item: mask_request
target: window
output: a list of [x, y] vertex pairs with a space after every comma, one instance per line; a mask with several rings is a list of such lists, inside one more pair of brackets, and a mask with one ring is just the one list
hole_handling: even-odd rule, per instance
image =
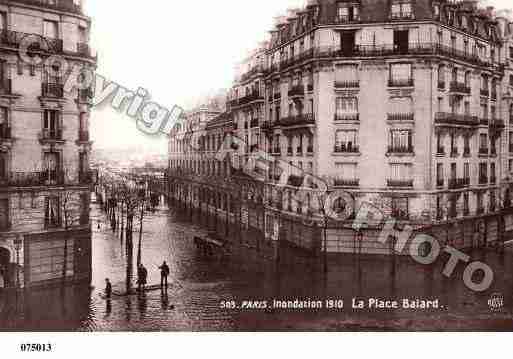
[[443, 97], [439, 97], [438, 100], [437, 106], [438, 108], [438, 112], [443, 112]]
[[358, 114], [358, 101], [356, 97], [352, 98], [344, 98], [340, 97], [336, 99], [336, 119], [342, 120], [347, 118], [352, 116], [350, 115]]
[[357, 179], [357, 164], [353, 163], [337, 163], [335, 164], [336, 170], [336, 177], [340, 179], [347, 180], [353, 180]]
[[8, 154], [5, 152], [0, 152], [0, 180], [6, 180], [8, 177]]
[[54, 21], [45, 20], [44, 23], [44, 27], [43, 32], [44, 30], [44, 36], [51, 39], [58, 39], [58, 23]]
[[467, 161], [467, 163], [464, 163], [464, 178], [468, 180], [470, 179], [470, 165]]
[[0, 12], [0, 30], [6, 30], [8, 28], [7, 25], [6, 17], [6, 13], [2, 12]]
[[408, 1], [394, 1], [391, 6], [391, 18], [394, 19], [411, 19], [413, 18], [412, 7], [410, 1], [406, 0]]
[[390, 64], [390, 85], [395, 86], [409, 86], [413, 85], [412, 68], [412, 64]]
[[335, 87], [358, 87], [358, 65], [340, 65], [336, 67], [335, 78]]
[[393, 40], [394, 44], [394, 51], [398, 52], [402, 54], [406, 54], [408, 53], [409, 45], [409, 31], [407, 30], [397, 30], [395, 31], [394, 32], [394, 36]]
[[412, 114], [413, 112], [413, 103], [412, 98], [408, 97], [394, 97], [390, 99], [389, 108], [389, 113], [394, 114]]
[[444, 65], [440, 65], [438, 68], [438, 84], [439, 88], [444, 88], [445, 86], [445, 67]]
[[45, 197], [45, 227], [61, 227], [61, 215], [60, 198], [56, 196]]
[[391, 176], [390, 178], [395, 181], [407, 181], [411, 180], [412, 176], [412, 166], [408, 164], [391, 164], [390, 166]]
[[437, 167], [436, 174], [437, 182], [437, 186], [443, 186], [444, 180], [444, 173], [443, 169], [444, 167], [442, 163], [438, 163], [436, 169]]
[[336, 132], [335, 147], [335, 152], [358, 152], [357, 137], [357, 131], [351, 130], [341, 130]]
[[485, 133], [481, 134], [480, 135], [480, 147], [481, 149], [485, 149], [488, 148], [488, 139], [487, 134], [483, 134]]
[[465, 87], [470, 88], [471, 86], [471, 73], [470, 71], [466, 71], [465, 73], [465, 77], [464, 81]]
[[479, 173], [480, 183], [487, 182], [488, 171], [487, 164], [488, 163], [480, 163], [479, 166]]
[[393, 197], [391, 200], [391, 214], [394, 218], [401, 219], [407, 219], [409, 216], [409, 199], [406, 197], [398, 197], [400, 198]]
[[389, 152], [410, 152], [413, 150], [412, 135], [412, 130], [391, 130], [390, 135]]
[[344, 3], [338, 3], [337, 16], [337, 20], [342, 23], [347, 22], [358, 21], [359, 19], [359, 8], [356, 6], [350, 4]]

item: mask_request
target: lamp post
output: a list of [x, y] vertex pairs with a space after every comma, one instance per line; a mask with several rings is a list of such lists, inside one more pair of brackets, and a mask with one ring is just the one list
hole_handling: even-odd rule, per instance
[[20, 258], [19, 253], [21, 249], [23, 238], [21, 234], [14, 240], [14, 244], [16, 253], [16, 288], [20, 288], [20, 279], [19, 274]]

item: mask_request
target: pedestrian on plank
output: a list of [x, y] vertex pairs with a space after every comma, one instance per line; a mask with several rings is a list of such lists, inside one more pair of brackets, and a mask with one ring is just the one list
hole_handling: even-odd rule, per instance
[[158, 268], [161, 270], [161, 289], [164, 285], [165, 282], [166, 289], [168, 286], [168, 277], [170, 273], [170, 271], [169, 267], [166, 262], [165, 260], [162, 265]]
[[108, 278], [104, 281], [106, 281], [105, 293], [105, 297], [108, 299], [110, 299], [112, 294], [112, 286], [109, 279]]

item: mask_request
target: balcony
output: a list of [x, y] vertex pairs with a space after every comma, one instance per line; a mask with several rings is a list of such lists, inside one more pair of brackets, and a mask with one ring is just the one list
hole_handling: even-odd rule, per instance
[[90, 46], [86, 43], [77, 43], [77, 54], [86, 57], [93, 58], [92, 52]]
[[299, 98], [304, 97], [305, 91], [305, 89], [303, 85], [294, 85], [296, 86], [292, 86], [290, 90], [288, 92], [288, 97], [293, 98]]
[[444, 156], [445, 154], [445, 148], [443, 146], [439, 146], [438, 148], [437, 146], [437, 155], [440, 156]]
[[388, 113], [387, 115], [387, 119], [388, 121], [401, 122], [410, 122], [414, 121], [414, 114], [412, 113]]
[[454, 81], [450, 83], [450, 92], [452, 93], [464, 95], [470, 95], [471, 93], [471, 88], [466, 84]]
[[437, 112], [435, 115], [435, 124], [445, 126], [457, 127], [461, 126], [478, 127], [480, 122], [476, 116], [464, 115], [442, 112]]
[[46, 98], [58, 98], [60, 99], [64, 97], [63, 85], [62, 84], [54, 83], [43, 83], [42, 86], [42, 96]]
[[53, 171], [30, 172], [13, 172], [9, 173], [8, 177], [0, 179], [0, 188], [11, 187], [19, 187], [23, 188], [28, 187], [33, 187], [53, 185], [64, 185], [64, 172], [60, 171], [52, 170]]
[[238, 99], [237, 105], [241, 106], [249, 104], [253, 102], [260, 101], [264, 101], [264, 97], [261, 95], [259, 91], [255, 91], [248, 94], [243, 97]]
[[358, 179], [334, 179], [334, 186], [337, 187], [359, 187], [360, 180]]
[[390, 187], [397, 187], [406, 188], [413, 187], [413, 180], [400, 180], [388, 179], [387, 182], [387, 186]]
[[39, 141], [42, 143], [64, 142], [62, 129], [52, 129], [54, 130], [48, 129], [43, 129], [41, 133], [39, 135]]
[[59, 53], [63, 53], [63, 41], [59, 39], [54, 39], [35, 34], [8, 30], [0, 30], [0, 45], [13, 48], [19, 48], [25, 39], [31, 39], [27, 42], [31, 44], [30, 45], [27, 50], [29, 54], [36, 52]]
[[359, 88], [359, 81], [357, 80], [353, 80], [355, 81], [336, 81], [334, 86], [335, 86], [336, 89], [356, 88]]
[[410, 155], [414, 154], [414, 150], [413, 146], [406, 146], [402, 147], [392, 146], [388, 146], [388, 149], [387, 154], [390, 155], [403, 155], [405, 154]]
[[461, 178], [459, 179], [450, 179], [449, 182], [449, 188], [450, 190], [461, 189], [469, 186], [470, 184], [470, 178]]
[[390, 79], [388, 82], [388, 86], [391, 87], [413, 87], [414, 85], [414, 80], [412, 79]]
[[285, 127], [302, 126], [311, 125], [315, 124], [315, 122], [313, 114], [300, 114], [302, 115], [298, 115], [281, 118], [277, 123], [278, 126]]
[[334, 120], [337, 121], [359, 121], [359, 113], [337, 113], [339, 114], [335, 114], [335, 116]]
[[491, 130], [494, 131], [501, 131], [505, 128], [505, 124], [504, 120], [500, 119], [492, 119], [489, 125]]
[[481, 89], [480, 91], [480, 95], [484, 97], [489, 97], [490, 91], [487, 89]]
[[489, 124], [489, 120], [486, 118], [483, 118], [479, 119], [479, 122], [480, 126], [488, 126]]
[[444, 179], [437, 179], [436, 184], [436, 185], [438, 188], [443, 187], [444, 187], [445, 183]]
[[361, 21], [359, 16], [339, 15], [337, 15], [333, 20], [334, 23], [336, 24], [340, 24], [357, 23]]
[[5, 124], [0, 124], [0, 140], [12, 140], [11, 127], [4, 123]]
[[351, 144], [338, 144], [334, 146], [334, 153], [348, 153], [352, 154], [359, 153], [359, 146], [358, 146]]

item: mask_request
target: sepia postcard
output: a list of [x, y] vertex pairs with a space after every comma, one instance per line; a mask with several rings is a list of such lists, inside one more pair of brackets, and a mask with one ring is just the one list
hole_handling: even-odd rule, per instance
[[[145, 2], [85, 0], [0, 0], [0, 333], [122, 333], [345, 332], [513, 332], [513, 3], [506, 0], [304, 0], [185, 2], [150, 0]], [[57, 343], [47, 340], [13, 340], [17, 352], [55, 352]]]

